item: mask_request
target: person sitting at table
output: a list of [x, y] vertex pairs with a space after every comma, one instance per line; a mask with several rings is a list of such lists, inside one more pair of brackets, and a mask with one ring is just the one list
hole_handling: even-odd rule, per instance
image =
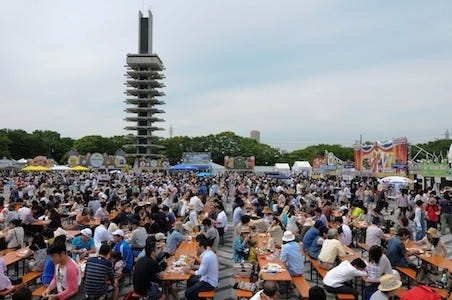
[[394, 293], [402, 286], [402, 282], [401, 281], [397, 279], [397, 277], [392, 274], [386, 274], [382, 276], [381, 276], [379, 282], [380, 280], [380, 284], [378, 286], [378, 290], [371, 295], [370, 300], [387, 300], [391, 299], [398, 294]]
[[[55, 265], [55, 271], [53, 279], [43, 293], [43, 297], [51, 300], [68, 299], [76, 294], [81, 283], [81, 276], [79, 267], [75, 261], [67, 255], [66, 246], [62, 243], [54, 243], [48, 250], [48, 254]], [[51, 293], [56, 289], [58, 290], [55, 294]]]
[[263, 282], [263, 289], [258, 291], [249, 299], [251, 300], [262, 300], [279, 299], [278, 294], [279, 296], [279, 285], [277, 281], [270, 281], [268, 280]]
[[339, 217], [335, 219], [338, 226], [337, 228], [338, 234], [338, 240], [343, 244], [348, 246], [352, 246], [352, 237], [353, 239], [352, 231], [349, 226], [349, 225], [343, 223], [343, 221], [342, 217]]
[[235, 240], [233, 246], [233, 254], [232, 258], [234, 263], [239, 263], [243, 262], [248, 261], [248, 258], [251, 246], [251, 229], [248, 227], [243, 226], [241, 229], [241, 234]]
[[366, 270], [368, 274], [367, 279], [365, 282], [365, 287], [363, 297], [364, 300], [368, 300], [374, 292], [378, 289], [378, 285], [380, 282], [380, 276], [387, 274], [391, 274], [398, 271], [392, 270], [391, 264], [387, 256], [383, 254], [383, 248], [378, 245], [372, 245], [369, 250], [369, 262], [367, 266]]
[[51, 208], [50, 208], [47, 213], [47, 216], [50, 221], [50, 222], [47, 226], [48, 228], [56, 230], [57, 228], [62, 227], [61, 218], [61, 216], [55, 208], [55, 207]]
[[319, 235], [319, 231], [318, 228], [325, 225], [319, 220], [315, 221], [313, 219], [309, 218], [307, 219], [306, 219], [303, 226], [306, 227], [310, 227], [304, 235], [302, 243], [303, 245], [303, 250], [308, 251], [315, 238]]
[[0, 259], [0, 290], [8, 289], [12, 288], [12, 285], [10, 280], [8, 276], [7, 275], [7, 267], [5, 261], [1, 256]]
[[33, 238], [29, 247], [29, 249], [33, 255], [33, 259], [29, 261], [28, 265], [30, 270], [33, 271], [37, 271], [41, 272], [44, 268], [45, 262], [47, 255], [47, 245], [44, 240], [43, 234], [39, 232], [38, 232], [34, 234]]
[[338, 237], [337, 230], [333, 229], [329, 229], [327, 235], [327, 239], [323, 242], [321, 250], [319, 254], [318, 259], [320, 267], [324, 268], [328, 270], [332, 268], [335, 264], [339, 256], [345, 256], [346, 253], [342, 244], [337, 238]]
[[124, 233], [122, 230], [118, 229], [112, 233], [113, 237], [114, 247], [113, 246], [113, 251], [119, 251], [124, 259], [125, 263], [125, 266], [123, 270], [123, 273], [129, 273], [132, 271], [133, 265], [133, 260], [134, 260], [132, 251], [129, 245], [124, 239]]
[[410, 233], [410, 235], [409, 240], [413, 240], [415, 236], [415, 230], [411, 224], [409, 223], [409, 219], [405, 216], [400, 216], [397, 221], [394, 225], [394, 232], [399, 232], [397, 231], [401, 228], [406, 228]]
[[198, 270], [194, 271], [190, 265], [185, 268], [185, 272], [189, 273], [191, 276], [189, 280], [187, 280], [187, 289], [185, 293], [186, 300], [198, 300], [198, 292], [205, 291], [214, 290], [218, 285], [219, 272], [218, 261], [217, 257], [211, 249], [210, 251], [209, 242], [206, 237], [202, 235], [199, 235], [196, 237], [197, 245], [196, 251], [201, 260]]
[[347, 294], [353, 294], [356, 300], [358, 297], [358, 292], [353, 286], [351, 282], [355, 277], [363, 277], [367, 276], [366, 267], [366, 263], [360, 258], [356, 258], [350, 263], [349, 261], [345, 260], [338, 265], [327, 272], [323, 280], [325, 290], [330, 293], [338, 294], [342, 293]]
[[313, 218], [316, 222], [318, 220], [322, 222], [322, 225], [327, 226], [328, 226], [328, 220], [324, 214], [323, 215], [322, 210], [320, 207], [316, 207], [314, 211], [315, 215]]
[[100, 249], [100, 247], [102, 243], [106, 243], [112, 241], [112, 236], [111, 232], [107, 229], [109, 226], [110, 222], [108, 218], [104, 218], [100, 220], [100, 224], [95, 228], [94, 233], [94, 237], [93, 239], [95, 246], [96, 249]]
[[322, 226], [318, 229], [320, 234], [316, 237], [307, 251], [310, 257], [314, 259], [318, 259], [318, 256], [321, 250], [324, 240], [326, 240], [327, 239], [328, 227], [324, 226]]
[[94, 217], [95, 219], [99, 219], [108, 218], [109, 215], [107, 210], [106, 209], [107, 203], [104, 201], [103, 200], [100, 204], [100, 206], [94, 213]]
[[412, 249], [408, 251], [407, 250], [404, 244], [405, 241], [408, 240], [410, 234], [408, 230], [404, 228], [400, 228], [397, 235], [388, 241], [386, 253], [391, 263], [392, 267], [400, 266], [403, 267], [409, 267], [417, 271], [417, 267], [409, 261], [409, 256], [416, 254], [418, 250]]
[[95, 250], [94, 241], [92, 237], [92, 233], [91, 229], [87, 228], [84, 229], [80, 231], [80, 235], [73, 238], [71, 244], [72, 247], [71, 252], [74, 258], [75, 258], [78, 254], [80, 259], [84, 259], [90, 253], [95, 253]]
[[103, 279], [108, 279], [110, 284], [113, 288], [113, 292], [112, 299], [117, 300], [118, 296], [118, 284], [115, 279], [112, 262], [109, 258], [110, 258], [111, 246], [107, 244], [103, 244], [100, 248], [98, 256], [88, 258], [85, 269], [84, 274], [84, 280], [85, 292], [88, 300], [98, 300], [109, 291], [109, 286], [106, 280], [100, 280]]
[[427, 230], [426, 235], [425, 237], [420, 240], [416, 242], [413, 243], [418, 246], [419, 246], [425, 250], [427, 251], [431, 251], [431, 254], [440, 256], [445, 257], [447, 256], [447, 249], [444, 243], [440, 238], [440, 237], [436, 228], [431, 227]]
[[270, 236], [268, 240], [267, 248], [273, 250], [274, 250], [275, 247], [279, 248], [282, 246], [283, 242], [282, 238], [283, 238], [284, 231], [283, 229], [283, 225], [279, 219], [275, 216], [274, 216], [273, 220], [268, 229], [267, 230], [267, 234], [268, 232]]
[[204, 232], [202, 232], [207, 238], [211, 244], [211, 246], [212, 250], [216, 253], [218, 251], [219, 243], [219, 235], [218, 231], [212, 224], [212, 222], [210, 218], [206, 218], [202, 221], [202, 225], [204, 226]]
[[176, 222], [175, 226], [171, 233], [168, 235], [166, 245], [166, 252], [170, 253], [172, 255], [176, 251], [178, 247], [182, 242], [187, 240], [187, 236], [185, 234], [188, 229], [189, 229], [187, 225], [185, 225], [189, 223], [183, 224], [180, 221]]
[[385, 235], [383, 231], [380, 227], [381, 223], [380, 224], [380, 220], [377, 216], [372, 218], [372, 224], [366, 228], [366, 238], [365, 242], [368, 247], [370, 247], [374, 245], [381, 245], [382, 241], [382, 240], [386, 240], [390, 238], [390, 236], [389, 235]]
[[302, 276], [304, 268], [304, 257], [301, 253], [300, 245], [295, 240], [295, 235], [290, 231], [285, 231], [282, 238], [283, 244], [281, 249], [280, 258], [281, 262], [285, 264], [291, 276]]
[[251, 227], [250, 223], [251, 219], [252, 218], [248, 215], [244, 215], [240, 218], [240, 222], [234, 227], [233, 234], [234, 241], [236, 237], [240, 235], [241, 228], [242, 226], [246, 226]]
[[160, 279], [163, 269], [161, 264], [157, 260], [157, 256], [159, 253], [158, 247], [157, 249], [156, 244], [152, 239], [148, 239], [144, 248], [145, 252], [145, 256], [139, 258], [136, 263], [135, 268], [133, 274], [133, 286], [134, 292], [140, 295], [149, 297], [149, 299], [166, 299], [160, 287], [161, 280]]
[[24, 243], [24, 230], [22, 226], [21, 228], [21, 223], [18, 219], [14, 219], [9, 223], [7, 231], [5, 237], [5, 241], [8, 243], [7, 246], [8, 249], [17, 249], [23, 247]]
[[73, 230], [78, 230], [83, 229], [86, 225], [90, 223], [91, 219], [90, 214], [90, 212], [88, 208], [84, 208], [81, 212], [78, 213], [75, 219], [76, 223], [76, 224], [73, 228]]
[[137, 219], [133, 219], [131, 222], [130, 228], [132, 232], [131, 238], [127, 240], [127, 241], [131, 247], [135, 257], [136, 256], [144, 249], [148, 235], [148, 234], [143, 226], [140, 225], [140, 221]]
[[[125, 262], [123, 258], [121, 253], [118, 251], [111, 251], [110, 254], [110, 256], [113, 266], [114, 275], [116, 280], [118, 281], [122, 278], [123, 274], [123, 270], [125, 266]], [[143, 257], [145, 255], [145, 251], [144, 253]]]

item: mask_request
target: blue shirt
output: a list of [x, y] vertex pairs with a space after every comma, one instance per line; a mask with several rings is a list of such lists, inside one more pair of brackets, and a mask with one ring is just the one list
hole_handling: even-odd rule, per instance
[[387, 244], [387, 248], [386, 255], [389, 259], [391, 263], [392, 267], [398, 266], [402, 266], [406, 267], [410, 265], [406, 258], [405, 259], [406, 250], [405, 246], [402, 241], [401, 241], [399, 236], [395, 236], [395, 237], [389, 240]]
[[318, 259], [318, 257], [320, 253], [322, 246], [322, 244], [320, 244], [319, 246], [318, 241], [320, 237], [321, 236], [317, 236], [312, 243], [308, 250], [309, 255], [311, 258]]
[[208, 282], [212, 287], [216, 288], [218, 284], [219, 272], [219, 267], [218, 263], [217, 258], [214, 252], [208, 249], [206, 249], [201, 253], [200, 257], [201, 261], [200, 266], [198, 270], [196, 270], [195, 275], [200, 275], [200, 281]]
[[311, 227], [305, 234], [302, 242], [304, 250], [308, 250], [316, 237], [319, 235], [319, 232], [317, 228], [313, 227]]
[[173, 230], [169, 236], [168, 235], [166, 246], [166, 250], [167, 252], [172, 254], [173, 253], [176, 251], [179, 244], [186, 240], [185, 236], [178, 231], [177, 230]]
[[133, 267], [133, 254], [131, 249], [129, 245], [126, 241], [122, 240], [121, 242], [115, 244], [113, 251], [117, 251], [121, 252], [123, 258], [125, 262], [125, 269], [129, 271], [131, 271]]
[[52, 280], [53, 279], [55, 270], [55, 266], [49, 255], [47, 255], [41, 277], [42, 284], [47, 285], [49, 285]]
[[284, 262], [289, 272], [293, 276], [298, 276], [303, 274], [304, 266], [304, 258], [300, 250], [298, 243], [294, 241], [292, 241], [283, 245], [281, 250], [280, 261]]
[[242, 259], [247, 262], [249, 251], [250, 246], [248, 243], [244, 245], [242, 240], [240, 236], [238, 236], [235, 240], [233, 246], [233, 262], [236, 263], [241, 263]]
[[89, 250], [93, 248], [94, 248], [94, 243], [93, 238], [89, 238], [85, 241], [83, 241], [81, 236], [77, 236], [72, 239], [72, 247], [76, 249], [76, 250], [85, 249]]

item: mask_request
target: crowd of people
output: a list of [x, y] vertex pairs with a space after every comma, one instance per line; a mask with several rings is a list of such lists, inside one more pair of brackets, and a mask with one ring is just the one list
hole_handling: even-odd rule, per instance
[[[197, 292], [217, 288], [219, 278], [217, 251], [224, 243], [224, 234], [229, 230], [226, 206], [232, 206], [233, 253], [232, 260], [236, 263], [256, 263], [258, 251], [254, 233], [268, 233], [268, 241], [265, 250], [285, 263], [291, 276], [303, 276], [305, 255], [318, 260], [321, 266], [329, 270], [323, 281], [325, 291], [332, 293], [357, 293], [348, 282], [356, 276], [369, 278], [365, 291], [365, 299], [384, 299], [381, 294], [387, 295], [391, 291], [380, 286], [398, 286], [398, 277], [392, 268], [399, 266], [417, 267], [410, 259], [411, 253], [403, 245], [403, 240], [410, 239], [422, 247], [446, 256], [446, 249], [439, 236], [452, 231], [452, 205], [449, 192], [439, 193], [432, 190], [409, 189], [401, 188], [394, 198], [394, 191], [372, 178], [361, 179], [348, 183], [338, 179], [313, 179], [297, 176], [282, 180], [262, 175], [237, 173], [201, 178], [189, 173], [157, 173], [116, 173], [109, 182], [100, 182], [95, 173], [34, 173], [3, 174], [1, 178], [0, 219], [4, 249], [16, 249], [27, 245], [35, 258], [28, 264], [30, 269], [42, 271], [42, 283], [47, 286], [44, 296], [55, 299], [66, 299], [77, 294], [83, 277], [85, 296], [95, 300], [111, 291], [113, 299], [118, 299], [118, 288], [131, 278], [135, 292], [156, 299], [165, 298], [165, 291], [174, 292], [171, 286], [165, 286], [160, 277], [167, 266], [166, 261], [189, 236], [194, 236], [197, 244], [196, 266], [188, 265], [185, 271], [192, 274], [184, 294], [187, 299], [197, 299]], [[340, 262], [339, 258], [347, 255], [343, 245], [355, 247], [360, 238], [369, 248], [369, 260], [358, 259]], [[258, 294], [272, 298], [276, 291], [291, 288], [267, 282]], [[398, 215], [394, 235], [389, 230], [393, 213]], [[369, 226], [358, 229], [352, 225], [355, 221], [364, 222]], [[81, 232], [68, 243], [70, 230]], [[32, 225], [39, 220], [47, 222], [44, 227]], [[316, 295], [322, 292], [315, 288], [312, 293]]]

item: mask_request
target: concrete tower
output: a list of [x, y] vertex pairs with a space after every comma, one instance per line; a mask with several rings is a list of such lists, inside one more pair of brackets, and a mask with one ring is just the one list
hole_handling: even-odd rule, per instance
[[161, 146], [155, 145], [155, 141], [162, 138], [155, 135], [156, 131], [165, 130], [155, 124], [166, 120], [157, 117], [158, 114], [162, 114], [166, 111], [157, 108], [165, 104], [165, 102], [159, 99], [166, 94], [158, 90], [164, 87], [162, 81], [165, 77], [162, 73], [164, 66], [158, 55], [152, 53], [152, 25], [153, 17], [151, 11], [149, 11], [149, 16], [145, 17], [139, 12], [138, 54], [127, 54], [126, 64], [126, 93], [127, 97], [125, 101], [126, 105], [125, 111], [128, 124], [125, 129], [131, 132], [131, 143], [127, 146], [135, 149], [134, 153], [127, 155], [134, 157], [134, 168], [145, 167], [153, 167], [157, 164], [155, 160], [164, 156], [156, 154], [156, 150]]

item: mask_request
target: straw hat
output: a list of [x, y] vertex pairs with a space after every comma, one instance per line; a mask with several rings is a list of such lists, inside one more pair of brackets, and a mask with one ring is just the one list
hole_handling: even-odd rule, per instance
[[263, 214], [273, 214], [273, 213], [268, 206], [264, 206], [263, 210], [262, 211]]
[[396, 277], [392, 274], [387, 274], [380, 277], [380, 284], [378, 287], [379, 290], [383, 292], [392, 291], [397, 289], [401, 287], [402, 286], [402, 282], [401, 281], [396, 279]]
[[431, 237], [434, 238], [438, 238], [439, 236], [438, 232], [436, 228], [431, 227], [431, 228], [428, 229], [426, 233]]
[[240, 232], [241, 233], [251, 233], [251, 228], [247, 226], [242, 226]]
[[283, 237], [282, 236], [282, 241], [288, 242], [291, 241], [295, 240], [295, 238], [294, 234], [290, 231], [285, 231]]

